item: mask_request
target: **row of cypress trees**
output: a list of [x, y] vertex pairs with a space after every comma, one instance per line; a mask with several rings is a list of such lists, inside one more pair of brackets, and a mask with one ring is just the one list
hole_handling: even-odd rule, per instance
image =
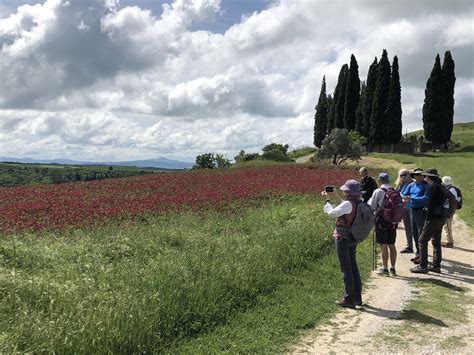
[[398, 143], [402, 136], [402, 127], [401, 90], [399, 73], [398, 58], [394, 57], [392, 67], [389, 62], [387, 51], [384, 49], [380, 62], [375, 58], [374, 62], [370, 65], [366, 81], [361, 83], [359, 78], [358, 65], [355, 55], [351, 54], [350, 65], [344, 64], [339, 72], [338, 81], [332, 96], [326, 94], [326, 81], [324, 77], [318, 102], [316, 106], [314, 134], [314, 145], [320, 148], [323, 138], [334, 128], [344, 128], [350, 131], [355, 130], [368, 139], [372, 143]]
[[430, 76], [427, 82], [425, 93], [425, 98], [423, 108], [423, 125], [425, 138], [437, 146], [444, 145], [445, 149], [451, 139], [451, 135], [453, 128], [454, 104], [454, 91], [456, 78], [454, 70], [455, 66], [454, 61], [451, 55], [450, 51], [446, 51], [442, 67], [439, 54], [436, 56], [435, 63]]

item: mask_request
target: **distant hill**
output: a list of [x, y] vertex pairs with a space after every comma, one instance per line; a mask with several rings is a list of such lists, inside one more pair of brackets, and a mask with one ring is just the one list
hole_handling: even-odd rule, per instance
[[0, 162], [13, 162], [35, 164], [50, 164], [73, 165], [84, 165], [82, 166], [95, 165], [120, 166], [126, 166], [144, 168], [178, 169], [190, 169], [193, 165], [192, 163], [169, 159], [161, 157], [156, 159], [130, 161], [108, 162], [100, 162], [78, 161], [67, 159], [42, 159], [22, 158], [0, 157]]
[[[468, 122], [464, 123], [454, 123], [453, 128], [451, 139], [453, 141], [461, 143], [462, 147], [470, 146], [474, 146], [474, 122]], [[416, 131], [407, 133], [410, 135], [414, 134], [418, 136], [425, 134], [423, 130]]]

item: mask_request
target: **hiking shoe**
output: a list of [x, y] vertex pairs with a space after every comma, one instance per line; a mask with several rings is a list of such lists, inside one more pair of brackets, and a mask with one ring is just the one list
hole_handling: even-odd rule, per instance
[[419, 259], [415, 259], [413, 262], [414, 264], [419, 265], [421, 262], [421, 258], [417, 258]]
[[413, 249], [411, 248], [405, 247], [407, 248], [402, 249], [400, 252], [401, 254], [412, 253], [413, 253]]
[[410, 272], [415, 273], [426, 274], [428, 273], [428, 269], [426, 268], [424, 268], [419, 265], [415, 267], [410, 269]]
[[418, 255], [416, 256], [415, 257], [410, 259], [410, 261], [415, 262], [417, 260], [421, 259], [421, 256]]
[[339, 300], [338, 299], [335, 303], [339, 306], [345, 308], [355, 308], [356, 304], [352, 302], [352, 303], [347, 301], [344, 297], [343, 299]]
[[362, 306], [363, 305], [362, 301], [358, 301], [354, 303], [356, 304], [354, 305], [358, 306]]
[[390, 273], [392, 276], [396, 276], [397, 275], [396, 270], [395, 268], [390, 268]]
[[453, 248], [454, 246], [454, 244], [452, 243], [447, 242], [443, 242], [441, 243], [442, 247], [449, 248]]
[[441, 273], [441, 270], [439, 266], [436, 266], [432, 264], [428, 265], [428, 268], [427, 268], [429, 272]]
[[388, 269], [384, 269], [382, 268], [376, 271], [377, 276], [378, 275], [385, 276], [389, 276], [389, 271]]

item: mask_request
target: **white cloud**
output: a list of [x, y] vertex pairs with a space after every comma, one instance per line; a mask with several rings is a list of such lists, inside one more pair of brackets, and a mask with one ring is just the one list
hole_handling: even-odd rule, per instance
[[190, 159], [200, 152], [217, 151], [233, 156], [239, 149], [254, 150], [273, 141], [299, 146], [311, 143], [314, 108], [319, 92], [322, 76], [326, 75], [329, 93], [333, 90], [340, 67], [354, 53], [358, 60], [361, 79], [365, 79], [369, 64], [386, 48], [391, 58], [395, 55], [399, 57], [402, 91], [404, 131], [420, 128], [425, 85], [437, 54], [450, 49], [455, 60], [457, 78], [455, 116], [456, 121], [472, 120], [474, 74], [473, 69], [473, 5], [467, 1], [384, 2], [369, 0], [357, 3], [321, 1], [315, 2], [282, 0], [263, 11], [250, 14], [222, 34], [191, 30], [192, 24], [208, 21], [222, 13], [219, 0], [177, 0], [164, 6], [160, 18], [138, 6], [122, 7], [117, 0], [48, 0], [41, 4], [21, 6], [12, 14], [0, 20], [0, 148], [11, 155], [28, 154], [34, 149], [46, 157], [58, 154], [77, 158], [102, 159], [140, 158], [161, 155]]

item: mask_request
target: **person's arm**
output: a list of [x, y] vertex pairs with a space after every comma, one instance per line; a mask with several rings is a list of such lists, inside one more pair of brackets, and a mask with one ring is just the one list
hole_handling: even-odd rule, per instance
[[380, 198], [379, 197], [380, 194], [382, 190], [378, 189], [376, 189], [373, 193], [372, 197], [367, 202], [371, 207], [374, 212], [378, 207]]
[[428, 186], [424, 186], [424, 192], [422, 196], [417, 196], [411, 195], [411, 201], [417, 203], [422, 204], [426, 204], [428, 200], [428, 190], [429, 190]]
[[456, 201], [458, 201], [459, 203], [458, 196], [456, 189], [453, 187], [451, 187], [448, 191], [452, 193], [456, 199]]
[[326, 202], [324, 206], [324, 213], [328, 214], [331, 218], [332, 217], [336, 218], [352, 212], [352, 205], [349, 201], [345, 201], [335, 207], [332, 206], [330, 202]]
[[408, 184], [402, 189], [401, 194], [402, 198], [403, 198], [408, 195], [410, 195], [410, 189], [411, 183]]

